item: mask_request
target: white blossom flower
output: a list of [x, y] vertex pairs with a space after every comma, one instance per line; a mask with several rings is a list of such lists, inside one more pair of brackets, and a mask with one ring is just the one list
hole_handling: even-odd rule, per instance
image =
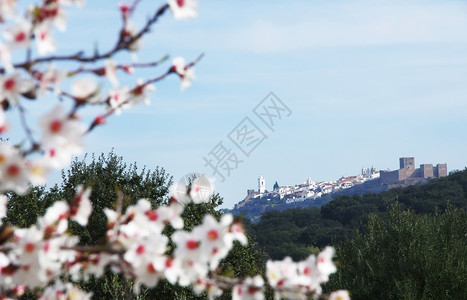
[[47, 287], [44, 291], [42, 295], [39, 299], [42, 300], [90, 300], [92, 296], [92, 293], [88, 293], [80, 289], [76, 286], [69, 282], [65, 283], [58, 279], [53, 285]]
[[337, 290], [339, 291], [335, 291], [330, 294], [328, 299], [331, 300], [350, 300], [350, 297], [348, 291], [344, 290]]
[[193, 285], [193, 290], [197, 296], [201, 295], [205, 291], [208, 297], [208, 300], [213, 300], [218, 297], [222, 295], [223, 291], [215, 284], [209, 283], [206, 279], [202, 278], [198, 278], [194, 284]]
[[128, 107], [132, 107], [138, 104], [143, 103], [146, 105], [150, 105], [150, 101], [149, 94], [154, 91], [155, 91], [155, 86], [151, 84], [143, 83], [143, 79], [138, 79], [136, 87], [131, 90], [131, 96], [128, 102]]
[[232, 219], [231, 215], [227, 214], [222, 217], [220, 223], [211, 215], [206, 215], [203, 220], [203, 223], [193, 229], [193, 235], [200, 237], [201, 245], [201, 251], [207, 255], [209, 267], [212, 270], [216, 269], [221, 259], [225, 258], [232, 247], [232, 239], [228, 237], [229, 233], [229, 229]]
[[30, 181], [29, 177], [30, 175], [24, 159], [17, 149], [13, 147], [8, 144], [0, 144], [0, 191], [12, 190], [19, 194], [24, 194], [28, 190]]
[[266, 266], [266, 276], [269, 283], [273, 288], [278, 287], [284, 288], [293, 286], [296, 283], [298, 276], [297, 264], [289, 257], [285, 257], [282, 261], [276, 261], [268, 260]]
[[115, 88], [116, 87], [119, 85], [119, 81], [116, 75], [117, 67], [116, 61], [109, 59], [105, 61], [105, 74], [107, 78], [112, 84]]
[[8, 123], [7, 122], [5, 114], [3, 110], [4, 109], [0, 109], [0, 134], [2, 134], [8, 131], [9, 127]]
[[116, 115], [120, 115], [121, 114], [121, 110], [122, 108], [126, 108], [129, 106], [125, 103], [127, 103], [129, 99], [129, 88], [125, 86], [126, 87], [117, 88], [110, 90], [109, 93], [108, 110], [114, 110]]
[[182, 19], [187, 19], [194, 18], [198, 16], [197, 8], [198, 2], [197, 0], [168, 0], [168, 3], [173, 13], [175, 19], [179, 20]]
[[174, 201], [167, 206], [161, 206], [157, 209], [157, 213], [159, 214], [160, 219], [163, 224], [168, 224], [170, 223], [174, 229], [182, 229], [184, 225], [184, 223], [183, 219], [181, 215], [183, 211], [183, 206], [179, 204], [180, 203]]
[[[0, 195], [0, 225], [2, 224], [2, 220], [1, 219], [5, 217], [7, 213], [7, 206], [9, 199], [8, 197], [4, 195]], [[1, 262], [0, 260], [0, 264], [1, 266]]]
[[53, 163], [58, 166], [70, 160], [72, 155], [81, 153], [84, 149], [83, 142], [83, 135], [85, 131], [84, 127], [76, 119], [70, 119], [61, 106], [56, 106], [51, 112], [45, 115], [40, 119], [40, 123], [43, 133], [41, 140], [41, 145], [46, 151], [47, 158]]
[[323, 283], [328, 281], [328, 276], [333, 273], [337, 270], [332, 260], [333, 257], [335, 252], [334, 248], [328, 246], [322, 251], [318, 254], [317, 259], [316, 257], [318, 271], [320, 272], [323, 279]]
[[61, 7], [64, 6], [58, 3], [50, 3], [41, 9], [45, 11], [46, 19], [41, 22], [43, 23], [47, 23], [52, 24], [56, 27], [61, 31], [66, 31], [67, 23], [66, 11]]
[[19, 101], [21, 94], [31, 91], [34, 87], [33, 81], [29, 79], [21, 79], [21, 74], [18, 72], [14, 72], [14, 73], [0, 77], [0, 99], [6, 99], [11, 105], [16, 105]]
[[89, 217], [92, 212], [92, 205], [90, 200], [91, 188], [89, 187], [85, 187], [81, 185], [78, 185], [76, 195], [71, 206], [70, 211], [71, 219], [77, 222], [82, 226], [86, 226], [88, 222]]
[[11, 61], [11, 53], [10, 48], [6, 45], [2, 43], [0, 43], [0, 61], [2, 64], [6, 72], [12, 72], [14, 69], [14, 67]]
[[52, 53], [56, 51], [56, 47], [55, 42], [52, 37], [52, 29], [48, 22], [42, 22], [35, 26], [34, 30], [34, 34], [37, 46], [38, 52], [40, 55], [44, 55], [50, 53]]
[[64, 201], [55, 201], [52, 206], [47, 209], [45, 215], [39, 218], [37, 223], [40, 228], [49, 236], [55, 234], [59, 235], [64, 233], [67, 230], [68, 226], [69, 208], [68, 204]]
[[232, 292], [232, 300], [261, 300], [265, 299], [263, 290], [264, 282], [263, 278], [257, 275], [253, 278], [249, 277], [245, 279], [243, 283], [234, 286]]
[[181, 89], [182, 91], [191, 86], [191, 83], [194, 78], [195, 80], [195, 76], [194, 67], [188, 67], [186, 70], [184, 75], [182, 76], [181, 77], [182, 80], [181, 85]]
[[51, 171], [51, 167], [48, 161], [43, 156], [42, 158], [35, 161], [26, 161], [26, 165], [29, 170], [29, 176], [30, 182], [34, 185], [45, 185], [47, 182], [47, 176], [50, 171]]
[[7, 44], [10, 49], [25, 48], [29, 47], [31, 39], [31, 29], [32, 27], [30, 22], [24, 19], [17, 19], [14, 25], [7, 27], [3, 33], [4, 38], [7, 42]]
[[45, 91], [49, 88], [53, 88], [55, 93], [59, 95], [60, 92], [57, 87], [59, 83], [60, 83], [66, 79], [67, 75], [66, 71], [56, 69], [54, 65], [49, 65], [47, 69], [44, 73], [38, 73], [38, 74], [34, 76], [40, 81], [39, 86], [39, 94], [44, 95]]
[[1, 0], [0, 3], [0, 19], [9, 18], [13, 17], [15, 15], [16, 11], [16, 0]]
[[183, 90], [188, 87], [191, 86], [191, 81], [195, 78], [194, 67], [192, 66], [186, 66], [185, 58], [181, 57], [177, 57], [172, 60], [173, 69], [180, 77], [182, 79], [181, 84], [181, 90]]
[[90, 77], [86, 77], [84, 78], [80, 78], [74, 81], [71, 88], [71, 94], [77, 99], [81, 101], [86, 101], [91, 103], [97, 100], [99, 96], [99, 91], [97, 83]]

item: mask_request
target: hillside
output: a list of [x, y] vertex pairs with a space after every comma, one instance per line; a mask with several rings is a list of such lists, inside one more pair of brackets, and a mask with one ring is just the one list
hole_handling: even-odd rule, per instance
[[256, 237], [260, 247], [273, 259], [280, 259], [287, 255], [291, 256], [295, 259], [304, 259], [313, 247], [320, 247], [340, 241], [352, 233], [354, 229], [367, 222], [369, 214], [386, 212], [393, 204], [399, 203], [400, 209], [410, 209], [419, 214], [431, 214], [438, 210], [443, 212], [448, 206], [465, 209], [467, 205], [467, 170], [453, 172], [447, 177], [431, 180], [427, 184], [396, 188], [376, 194], [372, 193], [351, 196], [343, 195], [337, 197], [332, 201], [319, 208], [315, 207], [289, 209], [282, 211], [271, 210], [264, 213], [260, 221], [256, 224], [246, 224], [250, 234]]

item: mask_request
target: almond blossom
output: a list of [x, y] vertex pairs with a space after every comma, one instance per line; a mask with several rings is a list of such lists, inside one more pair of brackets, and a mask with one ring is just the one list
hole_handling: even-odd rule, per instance
[[99, 95], [99, 91], [97, 83], [90, 77], [84, 77], [86, 78], [81, 78], [74, 81], [71, 88], [71, 94], [79, 101], [91, 103], [98, 99]]
[[34, 76], [39, 82], [39, 94], [44, 95], [47, 89], [52, 89], [56, 94], [60, 94], [60, 91], [58, 89], [58, 84], [65, 80], [67, 76], [66, 71], [56, 69], [54, 65], [49, 65], [46, 71], [42, 73], [40, 72], [35, 73]]
[[22, 94], [30, 91], [33, 89], [34, 85], [33, 81], [29, 79], [24, 79], [20, 78], [21, 76], [20, 72], [14, 72], [14, 73], [0, 77], [0, 99], [6, 99], [11, 105], [15, 105], [19, 103], [20, 98]]
[[194, 18], [198, 16], [197, 9], [198, 1], [196, 0], [168, 0], [168, 3], [173, 13], [175, 19], [187, 19]]
[[60, 280], [57, 280], [54, 284], [46, 288], [42, 296], [38, 299], [43, 300], [90, 300], [92, 296], [92, 293], [88, 293], [82, 290], [70, 283], [64, 283]]
[[126, 108], [128, 107], [129, 95], [129, 88], [125, 86], [120, 88], [115, 88], [109, 91], [108, 110], [109, 111], [114, 111], [116, 115], [120, 115], [121, 113], [122, 108]]
[[[2, 219], [6, 216], [7, 212], [7, 204], [9, 200], [9, 199], [7, 196], [0, 194], [0, 225], [2, 225]], [[0, 263], [1, 265], [1, 260]]]
[[119, 81], [116, 75], [117, 67], [117, 66], [116, 62], [110, 59], [108, 59], [105, 63], [105, 74], [107, 78], [112, 84], [115, 87], [119, 85]]
[[191, 86], [191, 81], [195, 78], [194, 67], [192, 66], [187, 66], [184, 58], [182, 57], [177, 57], [173, 59], [172, 63], [173, 67], [172, 67], [175, 72], [179, 75], [182, 80], [181, 85], [181, 90], [183, 90], [190, 86]]
[[14, 67], [11, 61], [11, 53], [10, 48], [6, 45], [0, 42], [0, 62], [1, 62], [4, 69], [8, 72], [12, 72], [14, 69]]
[[153, 92], [156, 89], [154, 85], [147, 83], [143, 83], [143, 79], [138, 79], [136, 87], [131, 90], [131, 95], [127, 107], [132, 107], [138, 104], [143, 103], [146, 105], [150, 105], [150, 101], [149, 94]]
[[1, 0], [0, 3], [0, 19], [9, 18], [10, 18], [15, 15], [16, 11], [16, 0]]
[[248, 277], [242, 283], [235, 285], [232, 290], [232, 300], [261, 300], [265, 299], [263, 288], [264, 284], [264, 279], [260, 276], [256, 276], [252, 278]]
[[[71, 160], [71, 155], [79, 154], [84, 150], [82, 139], [85, 129], [77, 120], [70, 118], [61, 106], [56, 106], [52, 111], [45, 115], [40, 119], [40, 123], [43, 133], [41, 140], [41, 146], [43, 147], [51, 162], [57, 166], [61, 166], [61, 163], [66, 163]], [[60, 157], [60, 161], [56, 160]]]
[[55, 42], [52, 37], [51, 31], [51, 26], [46, 22], [42, 22], [35, 26], [34, 31], [35, 41], [36, 39], [38, 53], [41, 55], [46, 55], [44, 54], [52, 53], [56, 51], [56, 47]]
[[91, 188], [79, 185], [77, 189], [76, 195], [74, 199], [70, 211], [71, 219], [78, 223], [82, 226], [86, 226], [88, 222], [89, 217], [92, 211], [92, 205], [90, 200]]
[[7, 44], [10, 49], [25, 48], [29, 47], [31, 40], [31, 31], [32, 27], [30, 22], [24, 19], [17, 19], [14, 25], [7, 27], [3, 33], [4, 38], [7, 42]]
[[8, 144], [0, 144], [0, 191], [12, 190], [19, 194], [24, 194], [28, 190], [30, 182], [29, 181], [29, 170], [26, 165], [26, 162], [22, 156], [19, 152], [18, 149], [14, 148]]
[[350, 297], [348, 291], [344, 290], [339, 290], [332, 292], [329, 296], [329, 300], [350, 300]]

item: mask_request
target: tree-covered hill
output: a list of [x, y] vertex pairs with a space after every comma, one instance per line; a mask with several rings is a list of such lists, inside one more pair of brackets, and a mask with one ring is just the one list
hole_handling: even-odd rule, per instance
[[320, 208], [299, 208], [280, 211], [268, 211], [264, 213], [259, 223], [247, 225], [251, 235], [256, 236], [259, 245], [272, 259], [280, 259], [286, 256], [290, 256], [296, 260], [305, 258], [314, 248], [334, 244], [352, 233], [353, 229], [367, 223], [370, 214], [387, 212], [392, 205], [398, 203], [401, 210], [411, 209], [415, 214], [433, 214], [438, 210], [442, 212], [449, 206], [455, 208], [460, 208], [464, 209], [467, 205], [467, 169], [453, 172], [449, 176], [432, 180], [425, 184], [392, 189], [378, 194], [372, 193], [362, 195], [346, 196], [340, 196]]

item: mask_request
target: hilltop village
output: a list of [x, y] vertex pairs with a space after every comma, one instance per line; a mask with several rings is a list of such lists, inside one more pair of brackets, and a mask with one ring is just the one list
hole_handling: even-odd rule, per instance
[[434, 166], [431, 164], [421, 164], [419, 168], [415, 168], [415, 161], [414, 157], [403, 157], [399, 159], [400, 168], [393, 171], [389, 170], [383, 170], [377, 171], [374, 167], [362, 169], [359, 175], [342, 177], [334, 181], [322, 181], [316, 182], [308, 178], [304, 183], [292, 186], [279, 186], [276, 181], [272, 191], [266, 191], [266, 180], [262, 175], [258, 179], [258, 190], [251, 189], [247, 190], [247, 196], [240, 202], [235, 205], [234, 210], [241, 210], [250, 204], [261, 202], [267, 206], [270, 203], [286, 205], [296, 204], [302, 202], [308, 202], [311, 206], [320, 199], [323, 195], [347, 191], [355, 191], [356, 194], [368, 190], [364, 187], [378, 191], [386, 190], [393, 187], [424, 183], [433, 178], [437, 178], [447, 176], [447, 164], [438, 164]]

